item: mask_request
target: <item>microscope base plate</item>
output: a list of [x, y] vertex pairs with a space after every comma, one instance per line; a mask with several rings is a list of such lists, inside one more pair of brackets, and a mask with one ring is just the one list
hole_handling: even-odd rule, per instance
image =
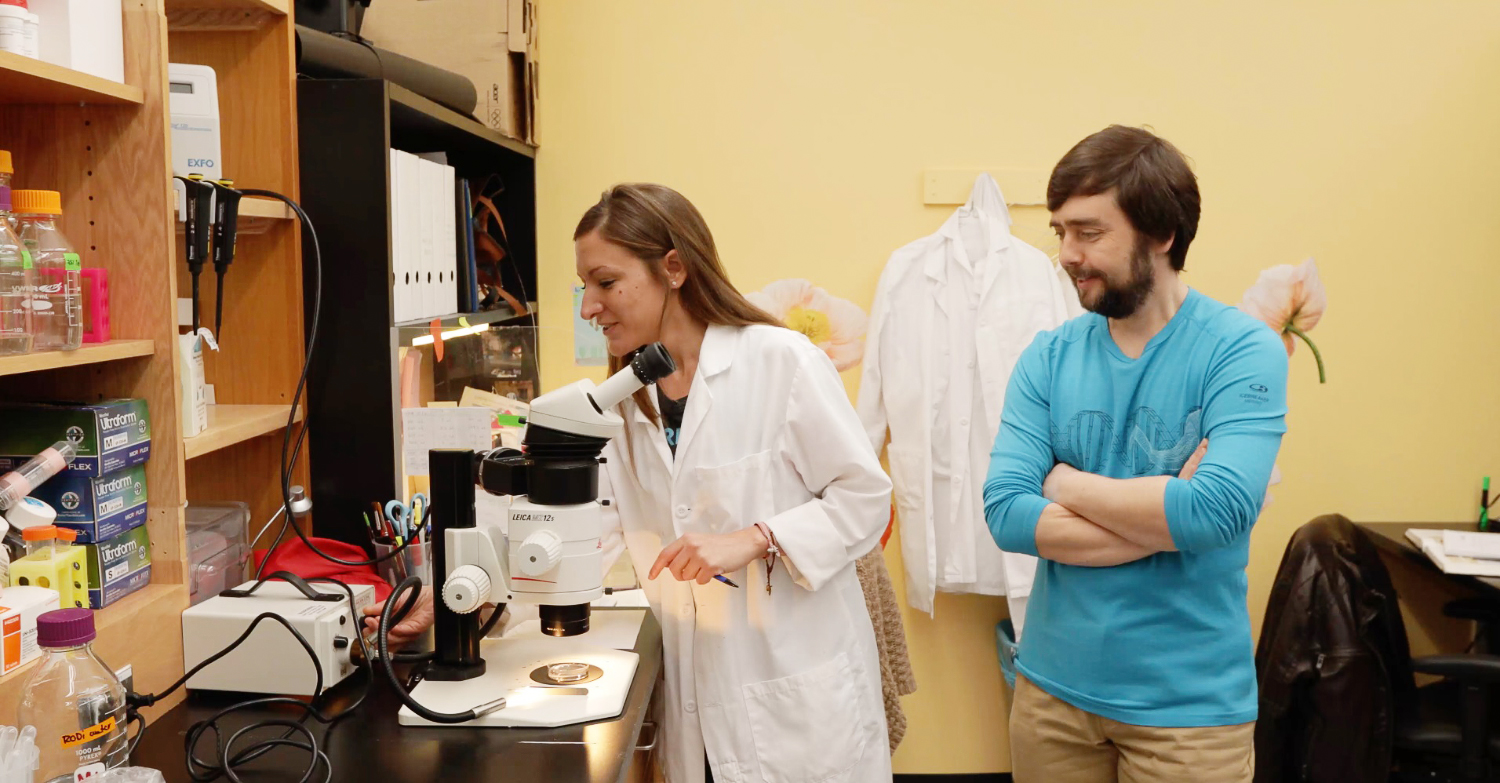
[[[512, 727], [555, 727], [615, 717], [622, 713], [640, 658], [633, 652], [591, 646], [588, 635], [568, 638], [544, 637], [485, 639], [481, 651], [488, 670], [479, 678], [457, 682], [422, 681], [412, 692], [413, 699], [434, 712], [458, 713], [504, 696], [508, 705], [497, 711], [462, 724], [436, 724], [425, 720], [403, 706], [399, 713], [399, 724], [405, 726]], [[586, 663], [601, 670], [603, 676], [576, 687], [550, 687], [537, 684], [530, 674], [539, 667], [562, 662]], [[580, 690], [586, 690], [588, 695], [571, 695]]]

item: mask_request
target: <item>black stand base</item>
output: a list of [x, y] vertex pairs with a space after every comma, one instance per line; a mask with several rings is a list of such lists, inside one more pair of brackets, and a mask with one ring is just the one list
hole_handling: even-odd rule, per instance
[[440, 664], [434, 661], [430, 663], [422, 678], [429, 681], [462, 681], [476, 679], [484, 675], [486, 671], [486, 663], [481, 659], [477, 664], [459, 665]]

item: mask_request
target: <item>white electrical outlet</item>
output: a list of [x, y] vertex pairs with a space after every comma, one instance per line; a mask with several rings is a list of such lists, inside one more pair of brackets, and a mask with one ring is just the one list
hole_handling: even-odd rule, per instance
[[127, 692], [134, 692], [133, 685], [133, 666], [130, 664], [126, 664], [115, 671], [117, 677], [125, 688]]

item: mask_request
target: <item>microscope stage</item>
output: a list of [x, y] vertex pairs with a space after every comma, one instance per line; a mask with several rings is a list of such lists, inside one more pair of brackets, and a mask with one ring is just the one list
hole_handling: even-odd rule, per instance
[[[460, 713], [502, 696], [508, 700], [505, 708], [462, 724], [437, 724], [428, 722], [403, 706], [398, 714], [401, 726], [515, 727], [554, 727], [616, 717], [622, 712], [640, 658], [636, 653], [596, 646], [587, 634], [578, 637], [556, 638], [537, 635], [525, 638], [486, 639], [482, 643], [482, 655], [486, 663], [486, 674], [476, 679], [455, 682], [421, 681], [411, 695], [420, 704], [434, 712]], [[551, 686], [539, 684], [532, 673], [556, 663], [586, 663], [592, 675], [588, 681]]]

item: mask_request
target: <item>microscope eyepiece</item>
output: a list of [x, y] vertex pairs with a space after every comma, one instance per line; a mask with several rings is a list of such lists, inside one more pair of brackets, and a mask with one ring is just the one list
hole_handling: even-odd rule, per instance
[[662, 343], [658, 342], [646, 346], [636, 353], [631, 362], [631, 367], [636, 377], [644, 384], [651, 384], [676, 371], [676, 364]]

